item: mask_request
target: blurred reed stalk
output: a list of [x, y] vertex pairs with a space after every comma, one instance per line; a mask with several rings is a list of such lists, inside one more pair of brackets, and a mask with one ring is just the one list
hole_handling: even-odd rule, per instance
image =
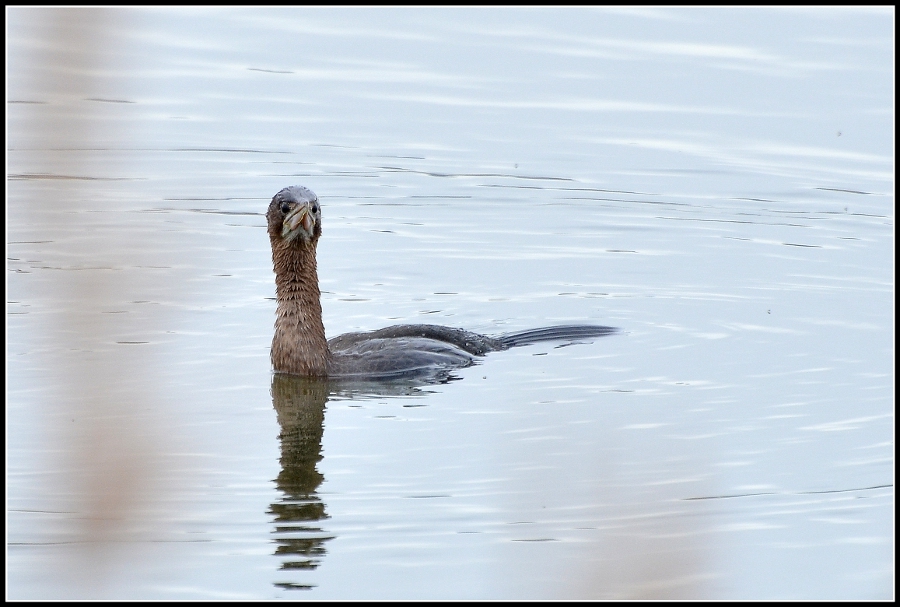
[[[72, 597], [111, 592], [120, 573], [137, 565], [136, 545], [151, 531], [157, 535], [161, 521], [153, 509], [162, 501], [163, 446], [159, 396], [155, 391], [160, 382], [158, 366], [137, 347], [120, 344], [122, 334], [146, 333], [153, 328], [128, 313], [108, 313], [145, 289], [146, 274], [128, 264], [135, 250], [146, 250], [153, 242], [141, 242], [140, 230], [129, 232], [98, 219], [119, 209], [103, 209], [111, 197], [99, 195], [98, 163], [86, 160], [93, 151], [128, 139], [114, 120], [101, 120], [105, 104], [89, 102], [103, 96], [103, 71], [117, 54], [115, 29], [126, 14], [115, 9], [13, 7], [19, 26], [30, 28], [32, 50], [22, 64], [9, 67], [27, 75], [26, 96], [41, 101], [27, 105], [26, 141], [10, 141], [8, 145], [38, 151], [38, 174], [54, 177], [29, 188], [26, 216], [46, 239], [47, 257], [64, 260], [47, 293], [47, 333], [55, 342], [44, 357], [48, 382], [59, 388], [48, 408], [54, 427], [46, 428], [47, 449], [34, 457], [47, 457], [46, 494], [54, 503], [47, 506], [68, 513], [61, 543], [71, 542], [75, 554], [66, 554], [56, 570], [65, 576], [53, 576], [61, 587], [71, 583]], [[81, 223], [89, 237], [72, 238], [73, 228]]]

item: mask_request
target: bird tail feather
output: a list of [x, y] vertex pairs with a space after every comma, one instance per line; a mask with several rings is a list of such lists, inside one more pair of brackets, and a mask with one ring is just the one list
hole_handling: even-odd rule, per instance
[[504, 349], [546, 341], [582, 339], [609, 335], [618, 332], [617, 328], [613, 327], [594, 325], [565, 325], [541, 328], [509, 333], [497, 337]]

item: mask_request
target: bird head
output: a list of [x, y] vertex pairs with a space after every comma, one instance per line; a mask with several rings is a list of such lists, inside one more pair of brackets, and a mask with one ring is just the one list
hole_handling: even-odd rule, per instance
[[315, 242], [321, 234], [321, 208], [316, 194], [304, 186], [291, 186], [281, 190], [273, 197], [267, 212], [268, 231], [273, 241], [278, 240], [288, 243], [296, 241], [303, 243]]

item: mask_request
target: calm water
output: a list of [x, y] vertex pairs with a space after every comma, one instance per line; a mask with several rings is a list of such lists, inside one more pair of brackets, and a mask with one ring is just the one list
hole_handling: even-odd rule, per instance
[[[7, 598], [284, 599], [381, 598], [891, 598], [894, 584], [894, 10], [872, 10], [358, 10], [57, 10], [7, 9]], [[441, 323], [492, 334], [558, 323], [585, 322], [618, 326], [623, 333], [586, 343], [534, 345], [491, 355], [447, 384], [429, 385], [335, 385], [271, 376], [268, 354], [274, 316], [274, 283], [263, 214], [273, 193], [290, 184], [308, 185], [324, 203], [324, 234], [318, 250], [328, 336], [401, 322]]]

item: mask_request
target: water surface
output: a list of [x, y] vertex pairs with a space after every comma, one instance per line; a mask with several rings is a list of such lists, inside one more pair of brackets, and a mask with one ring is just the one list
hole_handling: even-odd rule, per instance
[[[240, 599], [245, 598], [709, 598], [742, 599], [890, 598], [893, 591], [894, 178], [893, 9], [617, 9], [12, 9], [8, 16], [7, 179], [7, 571], [10, 598]], [[327, 335], [408, 322], [445, 324], [491, 334], [575, 321], [618, 326], [621, 334], [583, 343], [541, 344], [493, 354], [444, 384], [340, 385], [272, 376], [268, 359], [275, 303], [264, 211], [272, 194], [295, 183], [318, 193], [325, 217], [318, 262]]]

